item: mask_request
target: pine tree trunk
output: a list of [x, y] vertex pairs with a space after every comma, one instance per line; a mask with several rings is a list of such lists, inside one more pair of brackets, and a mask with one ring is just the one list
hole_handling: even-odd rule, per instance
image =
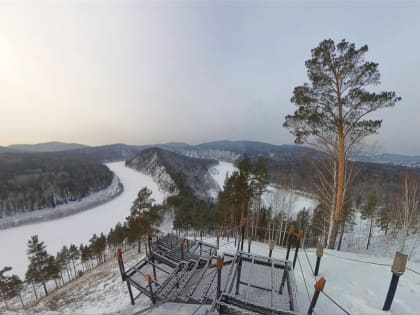
[[344, 221], [341, 227], [341, 232], [339, 241], [337, 249], [337, 251], [340, 251], [341, 249], [342, 242], [345, 229], [345, 224]]

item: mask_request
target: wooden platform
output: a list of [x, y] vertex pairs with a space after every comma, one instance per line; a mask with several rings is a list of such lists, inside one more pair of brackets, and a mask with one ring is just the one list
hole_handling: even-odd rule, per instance
[[[221, 271], [221, 294], [217, 297], [217, 274], [216, 261], [217, 247], [211, 244], [200, 241], [182, 240], [173, 235], [169, 234], [161, 237], [154, 237], [151, 241], [149, 255], [141, 260], [134, 266], [126, 271], [124, 278], [133, 287], [153, 300], [156, 306], [169, 303], [208, 305], [204, 310], [209, 314], [281, 314], [290, 315], [299, 313], [296, 299], [296, 285], [290, 262], [238, 251], [235, 255], [225, 254], [223, 257], [224, 265]], [[152, 281], [150, 285], [145, 279], [146, 274], [152, 275]]]

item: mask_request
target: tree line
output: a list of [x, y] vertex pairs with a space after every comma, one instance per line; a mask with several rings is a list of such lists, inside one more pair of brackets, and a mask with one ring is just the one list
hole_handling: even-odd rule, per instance
[[93, 160], [73, 157], [68, 157], [64, 154], [52, 153], [4, 153], [0, 155], [0, 218], [11, 216], [15, 214], [34, 211], [45, 208], [52, 208], [65, 203], [79, 200], [93, 192], [101, 190], [107, 187], [111, 184], [113, 177], [113, 173], [105, 166]]

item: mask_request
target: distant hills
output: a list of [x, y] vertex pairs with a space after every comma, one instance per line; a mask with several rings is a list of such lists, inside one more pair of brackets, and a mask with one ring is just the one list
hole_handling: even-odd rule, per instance
[[[278, 160], [288, 160], [301, 157], [307, 154], [321, 154], [312, 148], [300, 145], [277, 145], [255, 141], [234, 141], [222, 140], [193, 145], [181, 142], [172, 142], [163, 144], [141, 145], [129, 145], [120, 143], [100, 146], [91, 146], [75, 143], [58, 142], [58, 141], [35, 144], [17, 144], [4, 147], [0, 147], [0, 153], [11, 152], [51, 152], [72, 151], [70, 154], [83, 157], [93, 158], [102, 162], [129, 160], [144, 150], [149, 148], [156, 147], [179, 153], [190, 157], [207, 158], [231, 161], [232, 162], [238, 159], [245, 153], [252, 157], [262, 155]], [[371, 156], [364, 156], [353, 159], [365, 162], [382, 163], [409, 166], [420, 166], [420, 155], [415, 156], [398, 154], [383, 153]]]
[[75, 143], [68, 143], [60, 142], [54, 141], [56, 142], [50, 142], [35, 144], [16, 144], [10, 145], [6, 147], [2, 147], [5, 151], [12, 152], [20, 151], [31, 152], [51, 152], [64, 151], [76, 149], [85, 148], [89, 146]]

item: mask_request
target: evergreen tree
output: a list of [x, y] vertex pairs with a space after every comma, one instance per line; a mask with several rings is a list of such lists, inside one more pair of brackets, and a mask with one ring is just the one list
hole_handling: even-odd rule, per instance
[[49, 270], [50, 257], [47, 252], [44, 242], [40, 242], [37, 235], [33, 235], [28, 242], [28, 248], [27, 252], [30, 263], [26, 275], [26, 279], [31, 282], [34, 283], [42, 284], [45, 294], [48, 295], [48, 291], [47, 289], [46, 282], [50, 279]]
[[69, 256], [68, 256], [72, 263], [74, 274], [76, 278], [77, 274], [75, 264], [75, 260], [79, 259], [80, 255], [80, 253], [76, 245], [72, 244], [71, 244], [69, 248]]
[[368, 249], [370, 245], [372, 234], [373, 222], [377, 215], [377, 206], [378, 202], [376, 192], [371, 190], [368, 194], [367, 202], [365, 206], [361, 209], [361, 218], [364, 220], [368, 219], [369, 221], [370, 219], [370, 224], [368, 238], [367, 242], [366, 249]]
[[13, 269], [10, 267], [5, 267], [0, 270], [0, 296], [3, 300], [7, 310], [8, 306], [7, 301], [12, 299], [18, 296], [24, 308], [24, 304], [21, 296], [21, 292], [23, 288], [23, 283], [21, 279], [16, 275], [7, 276], [5, 273], [10, 271]]
[[327, 153], [334, 161], [333, 165], [334, 193], [331, 206], [332, 220], [328, 234], [328, 247], [332, 250], [335, 246], [337, 232], [341, 218], [345, 197], [345, 193], [349, 175], [346, 171], [347, 156], [354, 147], [370, 134], [375, 134], [381, 126], [381, 120], [370, 120], [367, 115], [379, 109], [393, 106], [401, 99], [393, 92], [369, 92], [365, 87], [380, 84], [380, 75], [377, 63], [364, 61], [364, 56], [368, 50], [367, 44], [356, 50], [355, 45], [344, 40], [336, 44], [330, 39], [321, 42], [318, 47], [312, 50], [312, 57], [305, 62], [310, 83], [295, 87], [291, 101], [299, 108], [293, 114], [286, 116], [284, 125], [296, 137], [295, 142], [300, 144], [305, 143], [313, 145]]

